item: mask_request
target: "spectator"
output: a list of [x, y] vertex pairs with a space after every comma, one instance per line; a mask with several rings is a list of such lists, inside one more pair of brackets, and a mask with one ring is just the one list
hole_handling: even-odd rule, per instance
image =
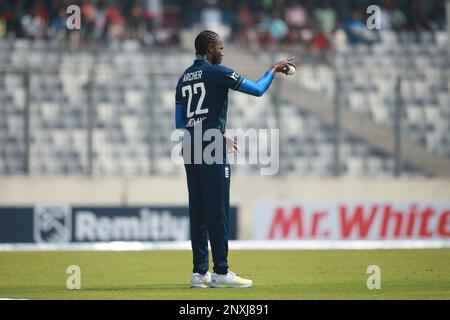
[[[364, 1], [364, 6], [355, 11], [355, 7], [363, 2], [359, 0], [336, 1], [324, 0], [315, 1], [311, 0], [224, 0], [172, 0], [168, 2], [157, 0], [79, 0], [75, 1], [45, 0], [19, 0], [11, 1], [0, 0], [0, 38], [5, 36], [56, 39], [66, 41], [67, 37], [80, 39], [79, 43], [86, 45], [101, 45], [113, 40], [121, 40], [129, 37], [138, 39], [149, 45], [161, 45], [179, 43], [178, 27], [190, 28], [195, 27], [202, 23], [203, 27], [219, 30], [226, 35], [228, 28], [221, 28], [225, 26], [232, 28], [231, 38], [249, 46], [284, 44], [294, 46], [305, 46], [315, 50], [325, 50], [334, 31], [339, 28], [344, 28], [351, 43], [373, 41], [372, 36], [365, 28], [365, 8], [369, 1]], [[398, 31], [417, 31], [442, 29], [446, 27], [445, 6], [447, 0], [379, 0], [375, 2], [382, 7], [382, 27]], [[66, 9], [67, 4], [77, 4], [81, 6], [82, 16], [82, 31], [67, 33], [65, 29]], [[282, 13], [274, 17], [273, 12]]]
[[5, 37], [6, 33], [7, 26], [6, 24], [6, 20], [2, 17], [0, 17], [0, 38], [1, 38]]
[[96, 14], [96, 9], [93, 4], [87, 1], [84, 1], [81, 6], [81, 14], [83, 18], [82, 21], [82, 29], [83, 35], [85, 40], [90, 40], [95, 37], [94, 31], [95, 31]]
[[129, 37], [141, 40], [139, 41], [144, 41], [145, 38], [149, 30], [149, 26], [147, 22], [145, 17], [145, 13], [143, 8], [137, 5], [136, 5], [132, 8], [131, 13], [131, 17], [129, 20], [128, 26], [129, 30], [128, 37]]
[[108, 40], [119, 39], [123, 39], [125, 36], [125, 28], [126, 26], [124, 18], [117, 8], [111, 4], [106, 11], [106, 24]]
[[243, 3], [245, 4], [241, 5], [236, 15], [236, 21], [238, 28], [238, 30], [247, 30], [253, 27], [254, 25], [254, 21], [252, 12], [247, 4]]
[[408, 24], [411, 30], [415, 31], [419, 31], [423, 29], [428, 29], [430, 28], [429, 19], [425, 16], [423, 11], [421, 9], [419, 3], [415, 0], [411, 0], [408, 4], [407, 10], [407, 14]]
[[382, 9], [382, 29], [390, 29], [398, 31], [405, 28], [407, 24], [407, 19], [404, 13], [396, 6], [396, 2], [393, 0], [387, 0], [384, 7]]
[[23, 16], [21, 20], [21, 23], [25, 36], [31, 38], [42, 38], [45, 36], [46, 26], [46, 22], [38, 10], [39, 3], [30, 9], [28, 13]]
[[261, 5], [262, 9], [264, 12], [268, 12], [272, 9], [274, 5], [274, 1], [272, 0], [261, 0]]
[[321, 29], [326, 33], [330, 34], [334, 31], [336, 24], [337, 14], [336, 10], [332, 7], [330, 2], [329, 0], [325, 0], [320, 3], [320, 4], [318, 8], [314, 10], [314, 17], [315, 19], [318, 23]]
[[326, 32], [320, 29], [318, 29], [316, 34], [313, 37], [311, 41], [311, 48], [313, 52], [323, 52], [327, 50], [329, 46], [329, 40]]
[[95, 24], [94, 34], [96, 39], [100, 39], [102, 42], [106, 42], [106, 33], [107, 13], [106, 6], [104, 2], [103, 1], [99, 1], [97, 5], [96, 11]]
[[298, 1], [291, 1], [285, 11], [285, 18], [287, 25], [291, 28], [300, 28], [305, 26], [308, 22], [308, 15], [306, 11], [303, 6], [302, 7]]
[[51, 22], [49, 33], [49, 37], [60, 39], [64, 38], [64, 35], [67, 29], [66, 28], [66, 11], [64, 8], [60, 8], [58, 12], [58, 15], [53, 18]]
[[147, 13], [151, 16], [153, 17], [155, 26], [157, 27], [161, 26], [162, 22], [162, 5], [161, 0], [146, 0], [147, 6]]
[[222, 15], [222, 19], [223, 23], [229, 27], [232, 27], [235, 18], [234, 14], [234, 10], [233, 10], [231, 1], [230, 0], [226, 0], [224, 1], [220, 1]]
[[274, 13], [272, 18], [270, 22], [269, 28], [270, 34], [272, 38], [275, 42], [279, 43], [283, 41], [287, 35], [289, 31], [287, 24], [284, 21], [279, 13]]
[[243, 3], [239, 8], [236, 14], [235, 24], [233, 28], [234, 32], [234, 37], [237, 42], [241, 44], [246, 45], [250, 44], [253, 48], [258, 46], [258, 37], [257, 33], [254, 29], [255, 24], [254, 23], [254, 18], [252, 12], [247, 4]]
[[202, 11], [201, 18], [202, 25], [204, 29], [211, 30], [221, 30], [222, 28], [222, 14], [218, 5], [217, 0], [208, 0], [206, 4], [206, 5]]
[[366, 25], [363, 21], [362, 16], [360, 12], [355, 10], [353, 14], [351, 19], [345, 23], [345, 30], [350, 43], [367, 42], [369, 42]]

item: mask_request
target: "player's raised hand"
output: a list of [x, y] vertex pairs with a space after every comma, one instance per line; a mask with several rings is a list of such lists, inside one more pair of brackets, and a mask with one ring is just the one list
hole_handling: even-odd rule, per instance
[[293, 61], [294, 57], [292, 57], [280, 61], [271, 66], [270, 70], [272, 71], [272, 70], [276, 73], [283, 73], [287, 75], [289, 70], [289, 65], [291, 65], [295, 67], [295, 64], [291, 61]]

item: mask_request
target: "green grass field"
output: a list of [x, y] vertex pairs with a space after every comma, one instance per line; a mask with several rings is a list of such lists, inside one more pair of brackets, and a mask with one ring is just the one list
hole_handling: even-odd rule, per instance
[[[191, 271], [191, 251], [88, 252], [0, 252], [0, 298], [57, 299], [233, 299], [241, 300], [248, 299], [450, 299], [450, 248], [437, 250], [352, 250], [318, 251], [288, 250], [284, 251], [236, 250], [230, 252], [230, 261], [233, 271], [254, 280], [254, 287], [243, 289], [190, 289], [188, 285]], [[69, 265], [78, 265], [81, 269], [81, 290], [66, 290], [66, 270]], [[381, 269], [381, 290], [367, 290], [366, 281], [370, 275], [365, 272], [369, 265], [378, 265]]]

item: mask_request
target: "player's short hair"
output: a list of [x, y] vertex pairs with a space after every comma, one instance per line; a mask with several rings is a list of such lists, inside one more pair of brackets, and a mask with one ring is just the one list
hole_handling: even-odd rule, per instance
[[195, 45], [196, 55], [205, 55], [207, 51], [209, 44], [216, 42], [219, 37], [219, 36], [216, 32], [208, 30], [207, 30], [200, 32], [195, 39]]

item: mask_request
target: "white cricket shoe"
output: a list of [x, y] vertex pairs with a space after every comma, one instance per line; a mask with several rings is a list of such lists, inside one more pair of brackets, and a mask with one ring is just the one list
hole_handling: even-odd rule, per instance
[[197, 273], [192, 273], [191, 281], [190, 286], [192, 288], [206, 288], [210, 287], [211, 278], [211, 274], [209, 271], [204, 274], [204, 275]]
[[235, 288], [242, 288], [251, 287], [253, 283], [252, 280], [246, 279], [244, 279], [236, 275], [237, 274], [231, 271], [228, 271], [228, 273], [224, 275], [213, 273], [211, 277], [211, 281], [210, 286], [216, 288], [222, 287]]

